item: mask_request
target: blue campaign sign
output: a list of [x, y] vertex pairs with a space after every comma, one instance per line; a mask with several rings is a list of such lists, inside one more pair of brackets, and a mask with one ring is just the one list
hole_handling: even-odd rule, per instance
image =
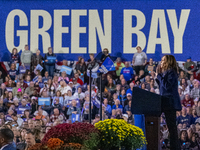
[[28, 108], [18, 108], [17, 113], [18, 114], [24, 114], [24, 111]]
[[63, 65], [61, 68], [60, 72], [66, 71], [65, 72], [67, 73], [65, 74], [71, 75], [72, 69], [73, 68], [68, 67]]
[[79, 121], [80, 123], [80, 115], [78, 114], [72, 114], [72, 120], [71, 120], [73, 124], [75, 121]]
[[20, 74], [25, 74], [26, 70], [30, 70], [30, 66], [24, 66], [26, 67], [20, 66], [19, 68], [20, 72], [19, 70]]
[[115, 71], [115, 68], [114, 63], [108, 56], [103, 63], [99, 68], [98, 72], [104, 73], [105, 74], [110, 71]]
[[44, 104], [48, 106], [50, 106], [50, 97], [44, 98], [40, 97], [39, 99], [38, 97], [38, 105], [44, 105]]
[[38, 76], [35, 76], [33, 79], [34, 84], [35, 83], [38, 82]]
[[40, 71], [40, 73], [43, 69], [43, 67], [39, 64], [38, 64], [35, 69]]
[[8, 87], [5, 89], [9, 92], [12, 92], [13, 87], [12, 89], [12, 87]]
[[55, 63], [56, 61], [56, 57], [54, 56], [47, 56], [47, 61], [48, 59], [47, 63]]
[[0, 1], [1, 18], [0, 35], [1, 46], [0, 53], [0, 57], [1, 61], [9, 61], [10, 57], [10, 53], [15, 46], [20, 52], [24, 50], [24, 44], [30, 45], [30, 50], [35, 53], [35, 49], [39, 49], [43, 57], [48, 51], [48, 47], [52, 47], [58, 61], [65, 59], [70, 60], [78, 60], [79, 56], [89, 59], [88, 53], [99, 54], [104, 48], [108, 48], [110, 55], [114, 57], [123, 57], [131, 62], [133, 55], [136, 51], [136, 46], [141, 46], [142, 50], [147, 54], [148, 58], [152, 58], [157, 61], [165, 54], [172, 54], [180, 61], [185, 61], [188, 56], [191, 56], [193, 60], [199, 60], [199, 50], [200, 44], [199, 40], [200, 32], [199, 28], [200, 18], [199, 0], [194, 0], [190, 1], [186, 0], [139, 0], [135, 1], [127, 0], [122, 0], [118, 1], [112, 0], [79, 0], [57, 1], [53, 0], [49, 1], [21, 1], [11, 0], [7, 1]]

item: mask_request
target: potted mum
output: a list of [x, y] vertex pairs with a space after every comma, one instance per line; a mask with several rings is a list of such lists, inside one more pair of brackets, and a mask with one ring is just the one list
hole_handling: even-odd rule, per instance
[[133, 125], [129, 124], [123, 120], [121, 119], [106, 119], [106, 120], [96, 123], [95, 126], [100, 132], [100, 148], [103, 150], [107, 149], [108, 150], [119, 150], [119, 147], [125, 147], [128, 149], [136, 149], [141, 148], [145, 143], [146, 145], [146, 139], [145, 139], [143, 131], [139, 128]]
[[30, 150], [36, 150], [35, 147], [37, 146], [37, 150], [96, 150], [98, 149], [99, 141], [99, 130], [92, 125], [87, 123], [75, 123], [71, 124], [65, 123], [64, 124], [60, 124], [56, 126], [51, 128], [45, 136], [43, 140], [42, 141], [42, 145], [40, 145], [40, 147], [36, 145], [35, 145], [31, 147], [32, 149]]

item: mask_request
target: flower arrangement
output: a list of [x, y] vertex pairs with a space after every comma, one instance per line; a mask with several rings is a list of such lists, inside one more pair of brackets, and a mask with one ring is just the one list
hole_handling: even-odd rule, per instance
[[96, 123], [95, 126], [98, 130], [99, 129], [101, 137], [100, 141], [100, 145], [101, 149], [109, 149], [113, 147], [119, 147], [124, 146], [124, 147], [132, 149], [133, 148], [135, 149], [140, 148], [146, 143], [146, 139], [145, 139], [143, 131], [139, 128], [133, 125], [129, 124], [123, 120], [121, 119], [106, 119], [106, 120]]
[[63, 146], [65, 149], [66, 150], [81, 150], [82, 149], [82, 145], [78, 143], [69, 143]]
[[32, 146], [27, 150], [48, 150], [48, 148], [41, 143], [36, 143], [36, 144]]
[[[47, 145], [48, 148], [50, 146], [52, 149], [51, 145], [52, 144], [48, 145], [50, 139], [52, 138], [56, 138], [62, 141], [63, 141], [64, 145], [71, 143], [80, 143], [78, 144], [82, 145], [82, 149], [92, 150], [96, 150], [99, 143], [99, 134], [100, 134], [97, 128], [96, 129], [93, 125], [86, 123], [76, 123], [70, 124], [66, 123], [64, 124], [60, 124], [56, 126], [51, 128], [45, 136], [42, 141], [42, 145]], [[60, 143], [59, 143], [59, 144], [63, 145]], [[56, 146], [55, 144], [54, 147]], [[55, 141], [54, 143], [56, 143]]]
[[47, 143], [47, 147], [52, 150], [56, 150], [61, 148], [64, 143], [64, 142], [57, 138], [50, 138]]

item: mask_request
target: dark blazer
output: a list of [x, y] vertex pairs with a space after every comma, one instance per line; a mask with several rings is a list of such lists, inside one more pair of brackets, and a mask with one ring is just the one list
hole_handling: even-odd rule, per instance
[[1, 150], [16, 150], [16, 148], [12, 145], [14, 144], [10, 144], [8, 145]]
[[182, 109], [180, 99], [178, 92], [178, 74], [175, 72], [176, 71], [171, 69], [157, 75], [157, 79], [156, 80], [159, 86], [160, 94], [161, 95], [165, 98], [164, 99], [162, 102], [162, 109], [165, 110], [175, 110], [180, 111]]

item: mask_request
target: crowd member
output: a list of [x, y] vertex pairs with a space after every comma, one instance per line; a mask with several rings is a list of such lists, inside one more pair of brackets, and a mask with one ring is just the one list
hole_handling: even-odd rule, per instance
[[86, 68], [87, 68], [84, 58], [81, 57], [77, 64], [76, 63], [75, 69], [76, 71], [79, 75], [82, 81], [84, 82], [85, 77], [86, 78], [85, 74], [86, 76]]
[[193, 73], [196, 69], [196, 65], [192, 60], [191, 62], [191, 58], [190, 56], [187, 58], [187, 62], [184, 63], [184, 70], [187, 72], [188, 76], [189, 78], [191, 74], [192, 76], [193, 74]]
[[101, 62], [102, 62], [108, 57], [110, 57], [109, 52], [110, 51], [106, 48], [103, 49], [103, 54], [101, 58]]
[[79, 114], [80, 117], [81, 113], [81, 109], [78, 107], [77, 106], [76, 100], [72, 100], [72, 106], [70, 107], [69, 108], [67, 112], [67, 115], [69, 115], [69, 119], [72, 120], [72, 114]]
[[145, 67], [145, 73], [146, 71], [149, 75], [151, 72], [155, 72], [156, 71], [156, 67], [153, 63], [153, 59], [151, 58], [150, 57], [149, 62]]
[[117, 77], [119, 78], [122, 68], [126, 67], [125, 66], [123, 62], [121, 62], [121, 58], [119, 57], [118, 57], [115, 64], [113, 65], [115, 65], [116, 73]]
[[64, 80], [69, 81], [69, 77], [68, 79], [66, 72], [64, 71], [60, 74], [62, 75], [58, 78], [58, 82], [62, 80]]
[[121, 69], [121, 73], [119, 74], [122, 74], [127, 83], [130, 83], [133, 77], [134, 73], [133, 72], [133, 68], [131, 67], [129, 67], [129, 62], [125, 62], [125, 67]]
[[186, 93], [185, 98], [186, 99], [182, 100], [182, 105], [185, 107], [192, 107], [194, 104], [194, 102], [192, 98], [191, 99], [189, 94], [187, 94]]
[[146, 65], [147, 60], [147, 56], [143, 51], [142, 53], [142, 48], [139, 46], [136, 47], [137, 51], [134, 55], [133, 57], [132, 64], [134, 67], [134, 69], [136, 73], [136, 75], [138, 75], [140, 70], [144, 70], [144, 66]]
[[[75, 121], [84, 121], [88, 122], [89, 116], [89, 108], [90, 100], [89, 95], [90, 88], [88, 84], [88, 78], [87, 74], [89, 71], [88, 67], [94, 66], [91, 72], [96, 73], [99, 67], [99, 65], [95, 59], [93, 54], [90, 54], [90, 59], [87, 66], [81, 56], [73, 69], [74, 74], [68, 75], [64, 71], [60, 74], [54, 74], [54, 68], [50, 74], [45, 66], [43, 70], [44, 74], [37, 70], [36, 69], [36, 74], [27, 70], [25, 74], [20, 73], [11, 80], [11, 76], [2, 79], [5, 83], [1, 83], [0, 94], [0, 127], [11, 127], [15, 135], [14, 140], [18, 146], [23, 145], [27, 148], [25, 137], [27, 130], [30, 130], [35, 133], [33, 137], [36, 141], [40, 141], [44, 135], [42, 125], [46, 126], [46, 132], [53, 126], [67, 122], [67, 123], [72, 122], [72, 114], [78, 114], [81, 118]], [[159, 94], [158, 86], [155, 81], [155, 67], [153, 63], [153, 59], [150, 58], [148, 63], [146, 63], [146, 57], [139, 48], [140, 53], [134, 56], [135, 61], [133, 65], [136, 70], [129, 67], [129, 62], [125, 62], [124, 68], [123, 66], [124, 62], [121, 62], [121, 58], [118, 58], [115, 64], [117, 77], [107, 74], [102, 74], [102, 89], [103, 101], [102, 112], [103, 120], [109, 118], [125, 119], [127, 122], [132, 123], [134, 116], [131, 112], [131, 103], [133, 95], [132, 93], [133, 87], [137, 87]], [[190, 140], [190, 147], [193, 148], [198, 140], [198, 138], [195, 139], [192, 132], [189, 131], [190, 127], [195, 126], [197, 131], [193, 130], [196, 134], [200, 134], [200, 129], [198, 125], [200, 122], [199, 81], [195, 79], [191, 74], [189, 79], [185, 76], [183, 71], [180, 71], [179, 82], [179, 95], [184, 108], [181, 113], [177, 113], [177, 125], [180, 130], [188, 130], [188, 136]], [[100, 119], [100, 110], [95, 101], [100, 99], [100, 80], [98, 78], [92, 80], [92, 104], [92, 119], [94, 123], [98, 122]], [[43, 64], [38, 50], [32, 57], [31, 65], [35, 68], [37, 64], [43, 65]], [[165, 133], [167, 128], [162, 127], [162, 137], [164, 141], [168, 140], [168, 137]], [[50, 98], [50, 103], [40, 104], [42, 98]], [[105, 54], [101, 61], [103, 61], [110, 56], [105, 48]], [[63, 62], [63, 65], [68, 66], [66, 58]], [[47, 62], [47, 55], [44, 59], [46, 65], [50, 65]], [[20, 138], [17, 138], [18, 132], [22, 132]], [[56, 62], [52, 62], [50, 67], [54, 66]], [[139, 75], [133, 73], [138, 69]], [[162, 123], [165, 124], [164, 117], [163, 115], [162, 119]], [[48, 50], [53, 57], [52, 49]], [[14, 63], [11, 68], [16, 68]], [[145, 68], [143, 67], [147, 64]]]
[[18, 52], [17, 48], [13, 48], [12, 50], [11, 57], [11, 63], [19, 64], [20, 62], [20, 56]]
[[39, 63], [42, 67], [43, 66], [43, 62], [44, 60], [42, 56], [40, 54], [40, 50], [36, 50], [36, 54], [34, 55], [32, 55], [31, 60], [31, 66], [33, 68], [31, 68], [33, 72], [34, 70]]
[[26, 150], [30, 147], [36, 144], [35, 137], [35, 135], [30, 131], [26, 131], [25, 136], [25, 141], [20, 143], [17, 145], [17, 149], [22, 150]]
[[14, 136], [14, 134], [12, 130], [8, 129], [0, 129], [0, 140], [1, 138], [0, 142], [0, 146], [1, 150], [16, 150], [16, 149], [13, 144]]
[[182, 107], [181, 115], [177, 118], [177, 123], [180, 124], [186, 124], [187, 128], [188, 127], [192, 124], [193, 118], [192, 120], [192, 116], [188, 115], [186, 111], [186, 108], [184, 107]]
[[27, 45], [25, 45], [25, 49], [22, 53], [21, 56], [21, 62], [24, 67], [27, 66], [25, 67], [29, 67], [30, 70], [31, 62], [32, 53], [29, 49], [29, 46]]
[[56, 57], [57, 56], [53, 53], [52, 48], [53, 47], [49, 47], [48, 49], [48, 53], [44, 55], [46, 56], [44, 57], [45, 63], [45, 67], [49, 75], [49, 76], [53, 77], [55, 68], [55, 62], [52, 62], [49, 60], [46, 59], [50, 56], [52, 57]]

